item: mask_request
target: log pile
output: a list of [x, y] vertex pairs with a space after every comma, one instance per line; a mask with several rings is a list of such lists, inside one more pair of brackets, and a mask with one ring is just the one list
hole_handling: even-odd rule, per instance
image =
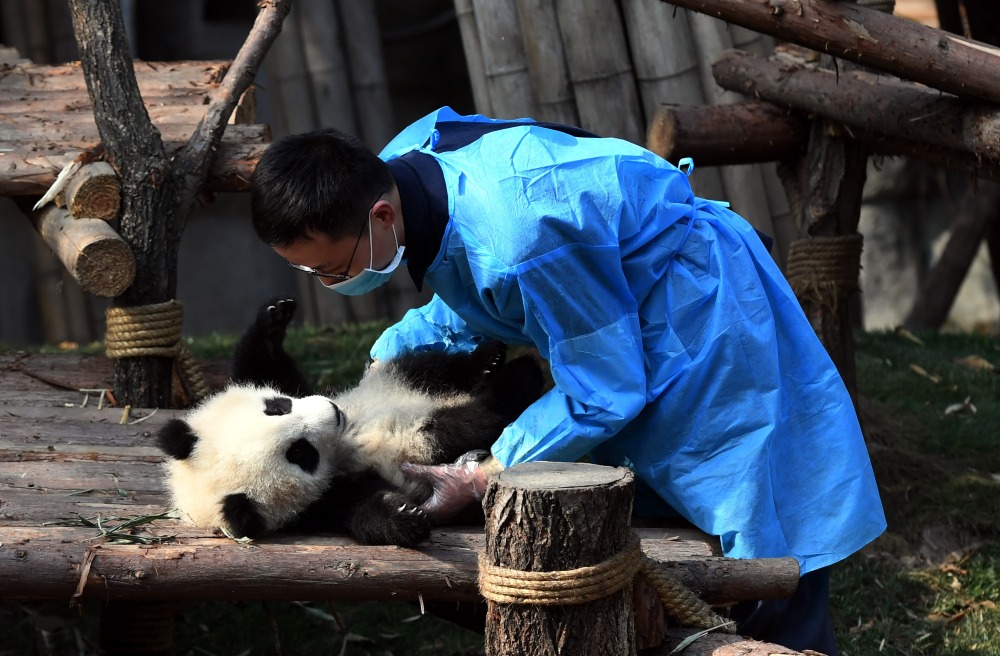
[[[714, 63], [712, 74], [720, 87], [746, 95], [751, 102], [741, 107], [663, 106], [648, 127], [647, 147], [673, 162], [684, 156], [715, 165], [777, 161], [800, 239], [855, 237], [866, 158], [870, 155], [902, 155], [990, 180], [1000, 180], [1000, 48], [881, 12], [856, 2], [813, 0], [661, 0], [667, 4], [700, 12], [786, 41], [769, 56], [729, 50]], [[985, 211], [994, 196], [990, 190], [987, 198], [965, 202], [972, 215], [957, 223], [948, 250], [954, 257], [935, 269], [933, 293], [927, 287], [905, 323], [911, 328], [937, 328], [942, 324], [979, 242], [988, 236], [992, 212]], [[850, 284], [827, 305], [799, 298], [847, 383], [853, 389], [853, 340], [849, 334], [859, 286]]]

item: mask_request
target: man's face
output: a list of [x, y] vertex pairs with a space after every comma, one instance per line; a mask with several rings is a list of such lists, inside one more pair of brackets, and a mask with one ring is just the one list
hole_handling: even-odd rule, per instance
[[346, 280], [361, 271], [370, 262], [356, 262], [367, 258], [358, 256], [358, 251], [368, 251], [367, 221], [357, 239], [347, 238], [335, 241], [325, 234], [313, 232], [287, 246], [273, 246], [274, 251], [294, 267], [316, 276], [327, 286]]

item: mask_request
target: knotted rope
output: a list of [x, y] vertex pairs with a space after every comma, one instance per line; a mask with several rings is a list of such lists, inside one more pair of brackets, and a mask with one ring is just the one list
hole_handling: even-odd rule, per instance
[[831, 237], [818, 237], [793, 241], [791, 245], [786, 266], [786, 277], [798, 300], [812, 303], [836, 312], [840, 300], [859, 290], [858, 279], [861, 266], [863, 237], [859, 234]]
[[[620, 591], [640, 572], [657, 592], [666, 611], [683, 626], [706, 629], [728, 624], [725, 620], [711, 610], [709, 606], [681, 583], [661, 564], [645, 555], [641, 549], [639, 536], [633, 534], [629, 544], [621, 551], [599, 564], [556, 572], [530, 572], [492, 565], [481, 552], [479, 559], [479, 587], [484, 598], [494, 602], [533, 605], [573, 605], [586, 603], [610, 596]], [[728, 632], [735, 631], [731, 626], [723, 629]]]
[[116, 359], [150, 356], [171, 357], [175, 359], [175, 365], [181, 378], [186, 384], [194, 400], [199, 400], [209, 393], [209, 387], [193, 355], [181, 339], [183, 308], [180, 302], [172, 300], [163, 303], [140, 306], [109, 308], [106, 312], [105, 352], [108, 357]]

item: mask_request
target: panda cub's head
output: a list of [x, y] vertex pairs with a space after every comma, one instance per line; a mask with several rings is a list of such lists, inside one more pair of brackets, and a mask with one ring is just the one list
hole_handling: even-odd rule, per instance
[[292, 398], [268, 387], [234, 385], [207, 400], [183, 419], [173, 419], [159, 432], [158, 445], [169, 457], [166, 465], [174, 505], [196, 525], [225, 527], [236, 537], [261, 535], [285, 524], [322, 495], [341, 460], [339, 441], [346, 427], [345, 415], [329, 398], [322, 396]]

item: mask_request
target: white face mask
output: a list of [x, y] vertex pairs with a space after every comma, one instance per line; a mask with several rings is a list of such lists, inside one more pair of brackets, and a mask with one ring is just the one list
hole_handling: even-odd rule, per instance
[[328, 289], [346, 295], [352, 296], [365, 294], [387, 282], [402, 260], [405, 247], [398, 244], [394, 224], [392, 228], [397, 247], [396, 255], [387, 267], [381, 270], [373, 270], [373, 249], [371, 219], [369, 215], [370, 266], [357, 275], [345, 281], [329, 285], [323, 284]]

